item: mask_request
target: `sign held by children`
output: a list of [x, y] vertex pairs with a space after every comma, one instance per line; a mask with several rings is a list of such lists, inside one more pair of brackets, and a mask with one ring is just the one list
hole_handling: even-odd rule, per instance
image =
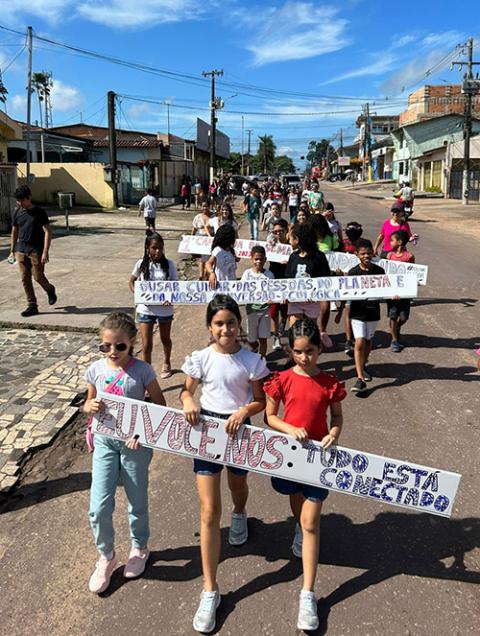
[[217, 293], [230, 295], [239, 304], [253, 303], [322, 301], [363, 300], [373, 298], [391, 299], [395, 296], [402, 298], [417, 297], [417, 280], [415, 275], [381, 275], [342, 276], [312, 278], [266, 279], [243, 281], [233, 280], [219, 281], [216, 288], [212, 289], [207, 281], [135, 281], [135, 304], [158, 305], [167, 302], [174, 304], [208, 304]]
[[105, 405], [105, 410], [95, 416], [92, 428], [93, 432], [125, 441], [135, 436], [143, 446], [236, 467], [266, 475], [304, 483], [412, 510], [450, 517], [461, 476], [459, 474], [337, 446], [324, 450], [319, 442], [309, 441], [302, 445], [288, 435], [245, 424], [235, 436], [230, 436], [224, 431], [225, 421], [203, 415], [199, 427], [192, 427], [186, 421], [182, 411], [110, 394], [99, 392], [98, 396]]
[[[290, 245], [276, 242], [247, 240], [248, 239], [237, 239], [235, 243], [235, 253], [238, 258], [250, 258], [253, 246], [260, 245], [265, 248], [267, 260], [271, 262], [285, 263], [293, 251]], [[416, 274], [419, 285], [427, 285], [428, 266], [415, 263], [405, 263], [376, 258], [372, 261], [382, 267], [387, 274]], [[197, 235], [183, 235], [178, 248], [178, 253], [185, 253], [203, 255], [211, 255], [213, 238]], [[355, 254], [340, 252], [325, 252], [330, 268], [333, 272], [340, 270], [345, 272], [358, 265], [359, 261]]]

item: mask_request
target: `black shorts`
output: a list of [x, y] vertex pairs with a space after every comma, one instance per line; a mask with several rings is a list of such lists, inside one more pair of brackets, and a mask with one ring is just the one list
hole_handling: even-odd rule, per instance
[[410, 313], [411, 299], [402, 299], [400, 300], [387, 300], [387, 312], [389, 319], [395, 320], [399, 319], [403, 322], [406, 322], [409, 318]]

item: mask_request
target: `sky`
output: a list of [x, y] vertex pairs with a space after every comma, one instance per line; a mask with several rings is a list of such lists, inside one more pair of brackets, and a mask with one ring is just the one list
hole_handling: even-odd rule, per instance
[[[81, 121], [96, 125], [107, 125], [106, 94], [110, 89], [118, 94], [117, 127], [150, 132], [167, 132], [167, 109], [170, 114], [170, 132], [183, 137], [195, 138], [197, 116], [209, 121], [210, 79], [202, 77], [202, 72], [222, 68], [225, 74], [217, 79], [216, 95], [224, 99], [224, 108], [218, 112], [218, 128], [230, 135], [232, 151], [242, 151], [242, 115], [244, 150], [251, 129], [252, 152], [256, 151], [259, 135], [272, 134], [279, 154], [289, 154], [300, 168], [310, 140], [329, 139], [337, 147], [341, 128], [345, 144], [352, 143], [356, 134], [355, 120], [368, 100], [371, 114], [397, 114], [405, 110], [408, 93], [425, 84], [459, 83], [462, 76], [458, 69], [450, 70], [450, 60], [465, 60], [464, 48], [454, 48], [475, 37], [474, 59], [480, 59], [480, 38], [471, 26], [480, 24], [480, 3], [469, 0], [457, 6], [444, 0], [403, 0], [401, 4], [378, 0], [345, 0], [341, 3], [312, 1], [278, 0], [89, 0], [0, 0], [0, 26], [23, 33], [31, 25], [35, 36], [154, 68], [152, 73], [80, 54], [33, 37], [33, 71], [51, 71], [54, 82], [52, 95], [53, 125], [66, 125]], [[8, 92], [7, 111], [14, 118], [25, 120], [27, 58], [24, 36], [0, 28], [0, 69]], [[38, 120], [38, 103], [33, 95], [33, 121]]]

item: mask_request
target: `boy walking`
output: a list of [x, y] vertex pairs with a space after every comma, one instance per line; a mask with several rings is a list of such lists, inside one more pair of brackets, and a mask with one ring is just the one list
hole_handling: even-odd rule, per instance
[[153, 195], [153, 190], [149, 188], [146, 192], [146, 195], [140, 200], [139, 205], [139, 217], [143, 211], [146, 227], [146, 231], [155, 231], [156, 211], [156, 206], [157, 202], [155, 197]]
[[[350, 302], [350, 316], [353, 335], [355, 342], [354, 355], [357, 379], [350, 391], [358, 393], [364, 391], [367, 387], [366, 383], [371, 381], [372, 377], [366, 366], [371, 351], [373, 339], [380, 316], [380, 301], [374, 298]], [[356, 255], [360, 261], [358, 265], [349, 270], [348, 276], [385, 274], [385, 269], [371, 262], [374, 255], [373, 245], [370, 240], [359, 238], [356, 245]]]
[[15, 194], [18, 206], [14, 213], [11, 237], [11, 251], [9, 259], [18, 261], [22, 282], [27, 300], [27, 307], [21, 314], [24, 318], [39, 314], [38, 305], [33, 285], [32, 277], [47, 293], [49, 305], [54, 305], [57, 301], [55, 288], [47, 279], [44, 272], [45, 266], [49, 261], [49, 252], [51, 241], [51, 229], [47, 213], [44, 209], [34, 205], [31, 200], [31, 192], [29, 186], [21, 186], [16, 189]]
[[[258, 352], [264, 359], [267, 351], [267, 340], [270, 334], [270, 319], [269, 310], [270, 306], [267, 302], [266, 304], [246, 304], [247, 319], [248, 341], [251, 351]], [[264, 247], [257, 245], [252, 248], [251, 255], [252, 267], [244, 271], [241, 281], [249, 281], [263, 279], [273, 279], [274, 275], [269, 270], [265, 270], [266, 254]]]
[[[409, 319], [411, 302], [410, 299], [393, 299], [387, 301], [387, 309], [389, 320], [390, 333], [392, 338], [391, 345], [392, 352], [399, 353], [403, 350], [404, 344], [400, 342], [400, 331], [403, 326]], [[387, 255], [387, 259], [398, 262], [411, 263], [415, 263], [415, 258], [413, 254], [407, 250], [407, 245], [409, 241], [409, 234], [401, 229], [392, 234], [390, 240], [392, 249]]]

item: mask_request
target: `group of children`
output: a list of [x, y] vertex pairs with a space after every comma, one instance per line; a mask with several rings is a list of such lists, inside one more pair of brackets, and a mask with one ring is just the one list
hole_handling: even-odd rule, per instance
[[[302, 444], [310, 439], [319, 441], [325, 449], [338, 441], [342, 425], [341, 403], [346, 394], [343, 384], [318, 369], [317, 362], [323, 346], [316, 321], [304, 317], [297, 319], [288, 332], [293, 367], [271, 376], [264, 359], [260, 354], [242, 347], [239, 341], [242, 319], [238, 304], [230, 296], [216, 295], [206, 309], [206, 323], [212, 344], [187, 356], [182, 368], [186, 378], [180, 396], [186, 420], [193, 426], [198, 426], [200, 415], [225, 419], [225, 431], [233, 436], [257, 414], [265, 409], [265, 418], [271, 428], [292, 436]], [[89, 583], [89, 590], [98, 594], [106, 590], [117, 566], [112, 518], [117, 484], [121, 475], [129, 504], [128, 514], [132, 545], [123, 573], [127, 579], [142, 575], [149, 557], [148, 469], [153, 455], [151, 449], [140, 446], [136, 438], [123, 442], [95, 433], [89, 515], [95, 543], [100, 555]], [[121, 312], [117, 312], [104, 319], [100, 327], [100, 350], [104, 357], [91, 365], [86, 374], [88, 393], [84, 409], [91, 416], [106, 408], [96, 393], [102, 390], [142, 401], [147, 394], [155, 404], [166, 404], [151, 364], [133, 357], [136, 329], [134, 319]], [[193, 464], [200, 506], [200, 544], [204, 583], [193, 625], [200, 633], [210, 633], [215, 627], [216, 610], [220, 602], [217, 574], [221, 545], [220, 525], [221, 509], [220, 479], [223, 465], [195, 458]], [[298, 628], [308, 630], [318, 628], [317, 605], [314, 588], [319, 553], [320, 513], [328, 490], [272, 477], [272, 488], [280, 494], [289, 495], [291, 509], [297, 523], [292, 546], [295, 555], [302, 558], [304, 575], [298, 610]], [[246, 507], [249, 494], [246, 471], [228, 466], [227, 471], [233, 509], [228, 539], [231, 545], [242, 545], [249, 539]], [[199, 404], [194, 398], [200, 383], [202, 388]]]
[[[330, 302], [250, 304], [246, 306], [248, 349], [241, 346], [242, 316], [236, 301], [220, 293], [207, 306], [206, 324], [212, 343], [186, 357], [182, 370], [186, 377], [179, 397], [187, 423], [197, 426], [202, 415], [224, 420], [226, 433], [233, 436], [256, 415], [265, 410], [265, 422], [271, 427], [303, 443], [316, 439], [325, 449], [338, 442], [342, 426], [341, 402], [346, 396], [345, 386], [332, 375], [321, 372], [316, 364], [323, 349], [332, 345], [326, 331], [330, 310]], [[95, 433], [89, 517], [99, 557], [89, 582], [89, 589], [98, 595], [107, 589], [117, 565], [112, 518], [118, 481], [122, 477], [129, 505], [128, 514], [132, 545], [123, 573], [126, 578], [141, 577], [149, 557], [148, 472], [153, 453], [133, 438], [124, 443]], [[171, 366], [173, 306], [165, 305], [137, 305], [136, 318], [142, 339], [143, 361], [132, 356], [138, 327], [132, 317], [117, 311], [101, 321], [99, 350], [104, 356], [89, 367], [86, 376], [88, 391], [84, 411], [92, 417], [106, 407], [96, 394], [101, 391], [144, 401], [146, 393], [154, 404], [166, 404], [151, 363], [153, 331], [157, 323], [165, 357], [160, 376], [164, 380], [172, 374]], [[355, 253], [360, 263], [348, 271], [349, 275], [384, 273], [383, 269], [371, 261], [375, 255], [372, 243], [362, 238], [361, 224], [354, 222], [347, 224], [344, 237], [331, 205], [330, 215], [313, 215], [304, 221], [290, 225], [273, 206], [263, 223], [269, 241], [289, 242], [293, 250], [287, 262], [266, 264], [265, 247], [256, 244], [251, 251], [251, 266], [242, 273], [242, 280], [332, 276], [324, 251], [332, 250], [334, 234], [345, 251]], [[221, 546], [221, 473], [224, 465], [195, 458], [193, 464], [200, 507], [200, 545], [204, 584], [193, 625], [198, 632], [209, 633], [215, 628], [216, 611], [220, 603], [217, 575]], [[271, 485], [276, 492], [289, 496], [291, 510], [296, 521], [292, 547], [293, 554], [303, 560], [303, 584], [299, 599], [297, 629], [310, 630], [318, 629], [317, 603], [314, 591], [320, 540], [320, 515], [328, 490], [274, 477]], [[227, 208], [215, 230], [209, 210], [202, 210], [193, 228], [213, 236], [212, 254], [203, 261], [204, 273], [213, 289], [220, 281], [237, 279], [237, 259], [234, 249], [238, 226]], [[366, 300], [340, 304], [335, 321], [347, 316], [347, 338], [355, 339], [354, 351], [357, 380], [351, 391], [361, 392], [372, 378], [367, 365], [380, 308], [378, 300]], [[166, 257], [161, 234], [148, 232], [143, 258], [135, 263], [128, 285], [133, 292], [135, 280], [176, 280], [179, 276], [174, 262]], [[246, 470], [227, 466], [228, 484], [233, 505], [228, 540], [231, 545], [242, 545], [248, 540], [247, 503], [249, 492]], [[273, 331], [275, 349], [283, 347], [279, 337], [286, 326], [291, 365], [285, 370], [271, 375], [266, 363], [267, 341]], [[398, 299], [390, 300], [388, 310], [396, 343], [410, 307]], [[400, 230], [390, 236], [393, 258], [404, 260], [408, 236]], [[199, 403], [195, 396], [201, 384]]]

